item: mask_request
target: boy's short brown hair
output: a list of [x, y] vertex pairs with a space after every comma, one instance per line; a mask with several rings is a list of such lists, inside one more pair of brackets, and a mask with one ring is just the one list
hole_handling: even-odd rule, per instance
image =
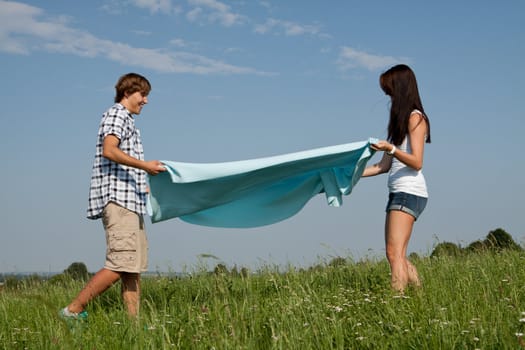
[[116, 85], [115, 84], [116, 93], [114, 101], [116, 103], [120, 102], [124, 98], [126, 94], [132, 94], [138, 91], [142, 93], [145, 96], [147, 96], [151, 90], [151, 85], [149, 81], [144, 77], [136, 73], [129, 73], [120, 77]]

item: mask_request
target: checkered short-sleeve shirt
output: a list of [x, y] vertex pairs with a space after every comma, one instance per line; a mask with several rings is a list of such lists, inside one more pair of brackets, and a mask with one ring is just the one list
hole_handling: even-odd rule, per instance
[[90, 220], [101, 218], [104, 207], [111, 201], [141, 215], [146, 213], [145, 205], [147, 188], [145, 171], [114, 162], [102, 156], [104, 138], [109, 135], [115, 135], [120, 141], [119, 147], [122, 151], [135, 158], [144, 160], [144, 153], [139, 130], [135, 127], [134, 118], [123, 105], [117, 103], [104, 113], [99, 128], [96, 147], [96, 151], [91, 180], [87, 216]]

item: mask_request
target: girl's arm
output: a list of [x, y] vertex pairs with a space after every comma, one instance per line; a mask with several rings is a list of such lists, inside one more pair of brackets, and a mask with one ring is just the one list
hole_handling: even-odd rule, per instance
[[[420, 113], [415, 112], [411, 114], [409, 121], [409, 132], [408, 136], [411, 145], [412, 153], [403, 152], [398, 149], [396, 149], [393, 156], [406, 165], [416, 170], [421, 170], [423, 166], [424, 145], [427, 132], [427, 124]], [[380, 150], [385, 152], [385, 156], [388, 156], [386, 152], [391, 152], [394, 146], [386, 141], [380, 141], [371, 147], [376, 150]]]
[[373, 176], [385, 173], [389, 171], [392, 163], [392, 157], [390, 156], [385, 152], [383, 156], [379, 162], [373, 165], [366, 167], [362, 175], [362, 177], [366, 177]]

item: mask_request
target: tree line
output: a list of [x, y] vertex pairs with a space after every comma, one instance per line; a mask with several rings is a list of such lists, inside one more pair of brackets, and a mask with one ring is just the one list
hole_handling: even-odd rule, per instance
[[[497, 252], [505, 250], [523, 251], [525, 249], [513, 240], [512, 235], [501, 228], [498, 228], [489, 232], [483, 240], [477, 240], [463, 247], [461, 245], [450, 242], [441, 242], [436, 245], [430, 254], [430, 258], [435, 258], [445, 256], [455, 257], [474, 253], [491, 252]], [[83, 262], [73, 262], [61, 273], [52, 276], [47, 278], [38, 274], [23, 275], [17, 274], [0, 274], [0, 288], [19, 288], [22, 284], [27, 285], [38, 284], [46, 281], [53, 284], [65, 284], [71, 281], [87, 281], [92, 275]], [[236, 265], [230, 270], [224, 263], [218, 263], [211, 273], [218, 275], [228, 275], [234, 277], [248, 277], [250, 271], [245, 267], [238, 268]], [[333, 267], [344, 265], [349, 263], [349, 259], [342, 257], [334, 257], [327, 265]], [[420, 258], [416, 253], [411, 253], [410, 258]], [[310, 268], [321, 268], [321, 266], [314, 266]]]

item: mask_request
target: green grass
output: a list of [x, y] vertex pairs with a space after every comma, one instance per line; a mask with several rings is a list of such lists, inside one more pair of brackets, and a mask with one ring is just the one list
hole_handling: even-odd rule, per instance
[[88, 306], [89, 323], [71, 327], [58, 318], [58, 310], [69, 302], [84, 284], [71, 281], [62, 286], [48, 283], [22, 285], [16, 289], [6, 289], [0, 292], [0, 349], [516, 349], [525, 348], [525, 338], [519, 334], [525, 333], [525, 253], [519, 252], [472, 254], [453, 258], [425, 258], [414, 261], [425, 285], [421, 290], [409, 290], [402, 297], [389, 290], [389, 266], [384, 260], [320, 266], [306, 270], [289, 269], [284, 272], [268, 267], [246, 277], [237, 275], [196, 272], [185, 278], [154, 277], [143, 279], [143, 293], [140, 319], [135, 322], [128, 320], [119, 297], [119, 286], [115, 286]]

